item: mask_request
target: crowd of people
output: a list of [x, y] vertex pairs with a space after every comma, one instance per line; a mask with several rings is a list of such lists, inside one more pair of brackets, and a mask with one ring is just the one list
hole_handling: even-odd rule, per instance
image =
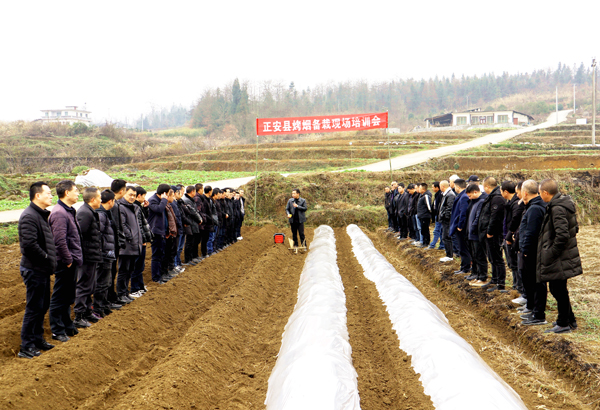
[[[460, 258], [460, 268], [454, 274], [464, 276], [471, 286], [490, 292], [496, 291], [506, 293], [506, 267], [512, 272], [512, 288], [519, 292], [519, 297], [513, 299], [524, 325], [547, 325], [545, 312], [548, 288], [557, 302], [558, 318], [545, 333], [566, 333], [578, 327], [570, 302], [566, 280], [583, 273], [576, 238], [578, 227], [576, 207], [571, 197], [561, 193], [556, 180], [546, 179], [539, 183], [533, 180], [517, 182], [505, 181], [500, 184], [491, 176], [481, 182], [475, 174], [465, 180], [454, 175], [447, 180], [432, 183], [432, 194], [427, 183], [411, 183], [407, 185], [393, 181], [390, 187], [385, 187], [385, 206], [388, 218], [388, 230], [394, 232], [398, 240], [412, 240], [412, 245], [423, 248], [444, 250], [446, 255], [439, 260], [444, 263]], [[432, 239], [430, 232], [430, 223], [434, 223]]]
[[[65, 342], [79, 333], [79, 328], [87, 328], [148, 292], [143, 275], [145, 265], [147, 244], [151, 244], [151, 277], [155, 283], [164, 284], [185, 270], [185, 266], [195, 265], [242, 239], [241, 228], [245, 215], [243, 190], [213, 188], [199, 184], [189, 186], [160, 184], [150, 198], [146, 200], [147, 191], [140, 186], [128, 185], [122, 178], [112, 181], [111, 188], [103, 191], [93, 187], [83, 190], [83, 204], [77, 211], [73, 206], [79, 201], [79, 190], [73, 181], [63, 180], [56, 185], [57, 204], [49, 211], [54, 195], [46, 182], [36, 182], [30, 186], [30, 204], [21, 215], [18, 225], [21, 254], [20, 272], [27, 289], [25, 311], [21, 332], [21, 344], [18, 357], [31, 359], [55, 347], [44, 339], [44, 319], [48, 310], [52, 339]], [[51, 274], [55, 277], [53, 289], [50, 294]], [[74, 304], [74, 320], [70, 312]]]

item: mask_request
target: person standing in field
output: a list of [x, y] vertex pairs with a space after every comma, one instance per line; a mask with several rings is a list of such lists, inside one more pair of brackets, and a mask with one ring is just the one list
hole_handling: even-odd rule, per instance
[[558, 190], [558, 185], [556, 181], [551, 179], [547, 179], [541, 182], [539, 190], [541, 198], [547, 203], [546, 210], [541, 228], [537, 246], [537, 257], [536, 282], [541, 283], [549, 282], [550, 291], [557, 301], [558, 317], [552, 328], [545, 331], [545, 333], [566, 333], [578, 327], [571, 305], [567, 285], [567, 280], [583, 273], [577, 242], [578, 225], [575, 204], [570, 196], [561, 194]]
[[292, 198], [289, 199], [286, 208], [286, 214], [291, 227], [293, 237], [294, 247], [298, 248], [298, 233], [299, 235], [301, 244], [305, 245], [304, 224], [306, 220], [305, 213], [307, 209], [307, 204], [305, 199], [300, 197], [300, 190], [296, 188], [292, 190]]
[[21, 344], [18, 357], [29, 359], [40, 355], [42, 350], [46, 351], [54, 347], [43, 338], [44, 330], [43, 326], [45, 314], [48, 310], [50, 301], [50, 278], [56, 267], [56, 253], [53, 235], [48, 220], [50, 213], [46, 208], [50, 206], [52, 201], [52, 193], [46, 182], [36, 182], [30, 186], [30, 205], [24, 210], [19, 219], [18, 225], [19, 243], [22, 256], [20, 264], [20, 272], [26, 287], [26, 302], [21, 331]]

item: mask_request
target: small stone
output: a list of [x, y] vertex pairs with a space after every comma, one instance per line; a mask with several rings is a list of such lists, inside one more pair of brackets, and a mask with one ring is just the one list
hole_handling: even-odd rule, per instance
[[383, 403], [386, 404], [390, 405], [392, 403], [390, 399], [386, 396], [383, 399]]

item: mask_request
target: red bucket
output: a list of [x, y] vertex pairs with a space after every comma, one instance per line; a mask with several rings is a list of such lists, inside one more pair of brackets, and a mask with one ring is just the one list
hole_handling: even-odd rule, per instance
[[285, 235], [282, 233], [278, 233], [274, 234], [274, 243], [284, 243]]

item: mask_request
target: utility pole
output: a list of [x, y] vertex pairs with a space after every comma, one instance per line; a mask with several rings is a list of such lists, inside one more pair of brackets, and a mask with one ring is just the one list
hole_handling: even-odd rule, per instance
[[576, 85], [574, 82], [573, 89], [573, 113], [575, 117], [576, 107]]
[[592, 117], [592, 145], [596, 146], [595, 145], [595, 137], [596, 115], [596, 60], [597, 59], [593, 58], [592, 67], [593, 69], [592, 74], [593, 76], [592, 81], [593, 79], [592, 86]]

